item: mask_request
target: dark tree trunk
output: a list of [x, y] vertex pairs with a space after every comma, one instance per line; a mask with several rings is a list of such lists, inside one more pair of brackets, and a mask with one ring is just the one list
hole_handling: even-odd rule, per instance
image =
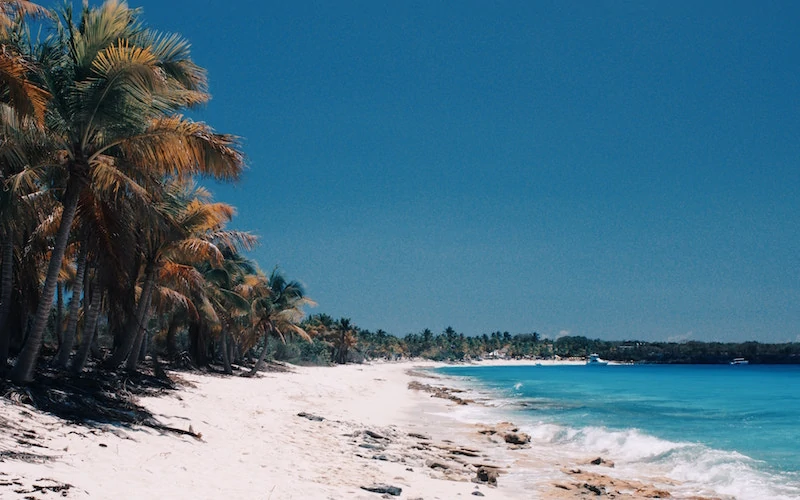
[[169, 324], [166, 336], [166, 349], [168, 358], [174, 361], [178, 357], [177, 334], [179, 323], [176, 318], [176, 315], [173, 315]]
[[42, 292], [33, 322], [22, 350], [19, 355], [11, 374], [11, 379], [17, 383], [28, 383], [32, 381], [39, 355], [50, 310], [52, 306], [56, 284], [78, 204], [81, 185], [81, 180], [70, 179], [66, 191], [60, 225], [54, 243]]
[[7, 361], [9, 352], [10, 338], [10, 329], [7, 324], [9, 315], [13, 286], [13, 242], [7, 230], [2, 245], [2, 267], [0, 271], [0, 374], [5, 374], [8, 368]]
[[[67, 325], [61, 345], [56, 358], [56, 367], [63, 370], [66, 369], [72, 350], [77, 331], [78, 320], [81, 303], [81, 298], [85, 284], [87, 261], [87, 245], [82, 242], [77, 262], [77, 269], [75, 281], [69, 309], [69, 316]], [[86, 304], [84, 304], [84, 311], [86, 311]], [[83, 302], [87, 302], [85, 297]]]
[[209, 362], [206, 340], [204, 333], [204, 328], [201, 324], [194, 322], [190, 324], [188, 333], [189, 345], [189, 352], [192, 362], [197, 366], [208, 366]]
[[154, 263], [148, 263], [145, 272], [145, 278], [139, 302], [137, 305], [135, 314], [130, 319], [120, 343], [106, 364], [108, 369], [115, 369], [119, 367], [131, 353], [133, 349], [141, 330], [147, 326], [144, 323], [145, 315], [149, 307], [152, 291], [155, 285], [156, 269]]
[[151, 308], [150, 305], [150, 300], [151, 294], [148, 298], [148, 302], [145, 306], [145, 311], [141, 321], [141, 325], [133, 345], [127, 359], [126, 368], [130, 371], [135, 371], [137, 367], [139, 359], [143, 359], [144, 355], [141, 353], [145, 350], [146, 346], [145, 338], [147, 334], [147, 327], [150, 317]]
[[224, 373], [228, 374], [232, 374], [232, 370], [229, 353], [228, 346], [228, 340], [226, 331], [224, 326], [221, 333], [220, 348], [221, 346], [223, 365]]
[[62, 326], [63, 318], [63, 284], [59, 281], [56, 288], [56, 307], [55, 330], [55, 334], [59, 348], [60, 349], [63, 342], [63, 324]]
[[92, 287], [91, 296], [91, 301], [88, 307], [88, 311], [85, 317], [84, 326], [84, 330], [78, 350], [72, 362], [71, 371], [76, 374], [81, 374], [88, 358], [96, 332], [99, 315], [102, 305], [102, 289], [99, 283], [95, 282]]

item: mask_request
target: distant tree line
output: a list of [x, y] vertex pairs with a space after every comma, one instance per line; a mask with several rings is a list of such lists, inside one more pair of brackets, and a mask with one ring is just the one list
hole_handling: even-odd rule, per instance
[[683, 342], [614, 341], [593, 339], [581, 336], [566, 336], [555, 339], [543, 338], [538, 332], [513, 334], [499, 331], [475, 336], [468, 336], [449, 327], [437, 334], [429, 329], [399, 337], [380, 329], [375, 331], [359, 328], [346, 318], [335, 320], [324, 313], [308, 317], [300, 326], [312, 336], [311, 343], [299, 339], [288, 339], [286, 343], [275, 343], [272, 348], [272, 358], [302, 364], [318, 364], [356, 362], [379, 359], [394, 360], [414, 358], [453, 362], [486, 359], [527, 359], [582, 358], [594, 353], [606, 360], [641, 363], [710, 364], [729, 363], [733, 358], [743, 357], [756, 364], [783, 364], [800, 363], [800, 343], [761, 343], [753, 341], [738, 343], [706, 342], [693, 341]]

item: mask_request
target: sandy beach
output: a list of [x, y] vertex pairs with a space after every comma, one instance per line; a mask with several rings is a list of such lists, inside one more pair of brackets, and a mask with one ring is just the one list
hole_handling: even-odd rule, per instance
[[[238, 498], [282, 499], [403, 498], [446, 499], [484, 496], [493, 499], [520, 498], [581, 498], [602, 493], [607, 497], [664, 498], [668, 492], [624, 478], [611, 479], [604, 474], [609, 464], [550, 463], [540, 458], [512, 424], [469, 424], [453, 419], [450, 413], [468, 406], [465, 394], [445, 387], [445, 380], [430, 377], [423, 368], [438, 366], [430, 361], [318, 367], [292, 367], [290, 372], [261, 374], [257, 379], [181, 373], [174, 375], [185, 383], [183, 388], [159, 397], [142, 398], [138, 401], [166, 425], [195, 432], [201, 437], [159, 432], [147, 427], [77, 426], [5, 399], [0, 400], [0, 422], [6, 430], [0, 437], [0, 498], [153, 498], [186, 499]], [[519, 471], [542, 471], [535, 480]]]

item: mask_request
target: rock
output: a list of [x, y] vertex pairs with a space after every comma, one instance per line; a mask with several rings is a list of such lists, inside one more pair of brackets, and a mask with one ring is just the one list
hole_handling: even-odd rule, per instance
[[613, 461], [604, 459], [602, 457], [598, 457], [589, 461], [585, 463], [587, 464], [596, 465], [601, 465], [613, 468], [615, 465]]
[[422, 434], [418, 433], [415, 433], [411, 432], [413, 433], [408, 433], [408, 436], [411, 437], [422, 440], [426, 440], [430, 441], [432, 438], [429, 436]]
[[374, 455], [371, 459], [383, 461], [387, 461], [389, 460], [386, 455]]
[[368, 430], [364, 430], [364, 434], [375, 439], [384, 440], [389, 440], [389, 438], [375, 432]]
[[645, 487], [637, 489], [636, 493], [640, 495], [645, 498], [671, 498], [671, 494], [667, 491], [657, 489], [653, 487]]
[[429, 459], [428, 458], [425, 462], [426, 466], [434, 469], [439, 468], [439, 469], [446, 470], [450, 468], [449, 465], [448, 465], [443, 462], [436, 461]]
[[296, 415], [300, 417], [306, 418], [313, 421], [323, 421], [324, 417], [319, 416], [304, 412], [301, 412]]
[[362, 443], [358, 445], [359, 447], [369, 449], [381, 451], [385, 450], [385, 447], [380, 445], [368, 443]]
[[553, 485], [557, 488], [565, 490], [572, 490], [575, 488], [571, 485], [566, 483], [554, 483]]
[[478, 496], [482, 497], [485, 496], [482, 492], [478, 491], [473, 491], [472, 494], [474, 496]]
[[602, 488], [598, 487], [598, 486], [587, 483], [584, 483], [582, 487], [586, 489], [597, 495], [601, 495], [604, 493]]
[[403, 490], [401, 488], [381, 483], [377, 483], [370, 486], [361, 486], [360, 488], [364, 490], [376, 493], [392, 495], [393, 496], [399, 496]]
[[476, 472], [476, 477], [477, 481], [487, 483], [491, 485], [497, 485], [498, 471], [494, 469], [483, 467], [479, 467]]
[[525, 433], [519, 432], [507, 432], [503, 437], [506, 443], [517, 445], [527, 444], [531, 441], [531, 437]]

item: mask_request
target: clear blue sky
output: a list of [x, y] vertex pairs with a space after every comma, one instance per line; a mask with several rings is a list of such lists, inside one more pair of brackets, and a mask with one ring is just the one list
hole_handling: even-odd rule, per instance
[[252, 255], [267, 272], [276, 265], [306, 285], [320, 312], [349, 317], [360, 326], [399, 334], [452, 327], [469, 335], [501, 330], [607, 338], [800, 341], [800, 4], [793, 1], [506, 1], [456, 2], [422, 1], [216, 2], [140, 0], [129, 4], [142, 7], [149, 26], [182, 34], [192, 42], [194, 59], [209, 70], [213, 102], [196, 116], [222, 131], [243, 136], [250, 168], [240, 186], [213, 186], [216, 197], [239, 207], [236, 228], [253, 230], [263, 243]]

